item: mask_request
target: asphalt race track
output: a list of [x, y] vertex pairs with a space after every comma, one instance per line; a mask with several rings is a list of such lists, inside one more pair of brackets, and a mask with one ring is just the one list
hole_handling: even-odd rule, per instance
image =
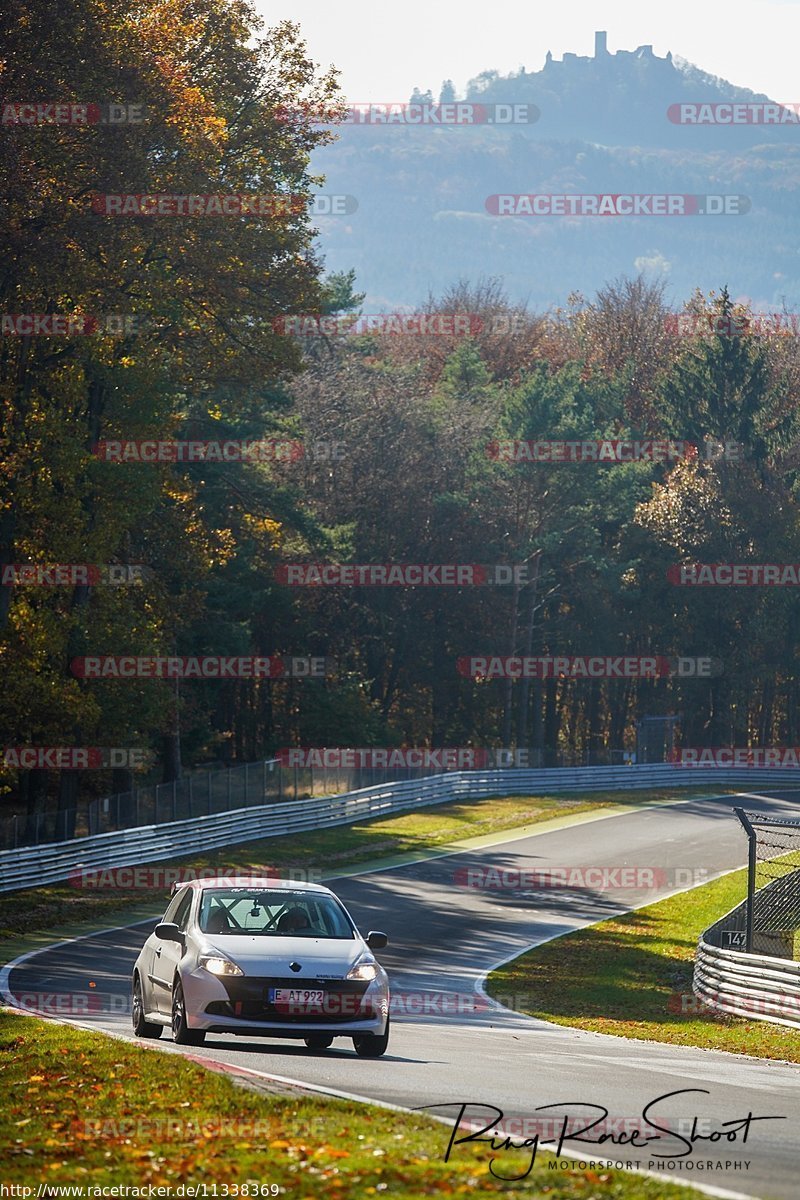
[[[467, 1114], [488, 1123], [496, 1106], [505, 1116], [534, 1118], [540, 1105], [598, 1105], [608, 1110], [609, 1120], [635, 1121], [647, 1105], [668, 1093], [702, 1089], [662, 1100], [651, 1110], [652, 1118], [686, 1133], [694, 1116], [705, 1134], [752, 1115], [787, 1118], [753, 1123], [746, 1141], [696, 1142], [690, 1159], [729, 1163], [723, 1170], [686, 1169], [685, 1144], [667, 1131], [647, 1147], [566, 1144], [585, 1159], [603, 1157], [657, 1171], [684, 1182], [757, 1197], [796, 1198], [800, 1150], [800, 1069], [792, 1064], [604, 1036], [553, 1026], [487, 1004], [477, 989], [484, 972], [533, 944], [667, 895], [693, 871], [715, 875], [746, 863], [746, 840], [731, 809], [735, 803], [759, 811], [797, 813], [800, 791], [775, 791], [767, 795], [703, 799], [616, 816], [401, 867], [344, 878], [332, 885], [348, 906], [362, 931], [381, 928], [390, 935], [390, 946], [380, 954], [403, 1010], [394, 1016], [389, 1053], [379, 1060], [358, 1059], [349, 1040], [340, 1039], [326, 1053], [309, 1053], [301, 1043], [209, 1035], [203, 1048], [188, 1048], [188, 1053], [345, 1094], [369, 1098], [408, 1108], [431, 1104], [439, 1117], [455, 1118], [462, 1103], [477, 1106]], [[12, 967], [3, 990], [8, 1001], [32, 994], [86, 993], [90, 980], [108, 1001], [79, 1021], [98, 1029], [129, 1034], [129, 980], [133, 962], [152, 921], [41, 950]], [[478, 867], [530, 871], [569, 867], [661, 867], [668, 875], [656, 886], [602, 891], [588, 888], [491, 891], [461, 887], [455, 872]], [[178, 1053], [166, 1031], [158, 1045]], [[442, 1154], [450, 1134], [442, 1127]], [[576, 1118], [589, 1110], [570, 1107]]]

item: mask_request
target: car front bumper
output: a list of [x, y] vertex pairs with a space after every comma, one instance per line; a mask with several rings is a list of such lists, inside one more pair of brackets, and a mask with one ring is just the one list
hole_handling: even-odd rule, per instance
[[[285, 1037], [305, 1037], [315, 1033], [336, 1036], [350, 1036], [361, 1033], [382, 1035], [388, 1018], [390, 998], [388, 984], [381, 977], [368, 983], [343, 979], [325, 980], [243, 976], [215, 976], [200, 967], [182, 976], [187, 1022], [191, 1028], [211, 1032], [263, 1034]], [[269, 999], [272, 988], [290, 988], [299, 989], [320, 989], [324, 994], [322, 1006], [309, 1008], [300, 1004], [288, 1008], [275, 1006]]]
[[238, 1018], [223, 1018], [206, 1014], [201, 1014], [191, 1019], [191, 1027], [211, 1033], [221, 1033], [257, 1036], [270, 1036], [279, 1038], [300, 1039], [315, 1035], [325, 1035], [333, 1037], [350, 1037], [361, 1034], [384, 1035], [387, 1019], [383, 1017], [345, 1023], [328, 1024], [316, 1019], [313, 1023], [294, 1022], [290, 1025], [269, 1021], [246, 1020]]

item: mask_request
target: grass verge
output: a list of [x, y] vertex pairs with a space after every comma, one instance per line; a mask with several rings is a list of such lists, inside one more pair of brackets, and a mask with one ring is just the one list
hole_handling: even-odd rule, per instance
[[562, 1025], [574, 1026], [600, 1033], [800, 1062], [800, 1038], [798, 1031], [759, 1021], [731, 1017], [698, 1008], [691, 987], [694, 954], [700, 934], [745, 897], [746, 871], [737, 871], [684, 893], [551, 941], [525, 954], [489, 975], [487, 993], [500, 1000], [512, 994], [520, 1010]]
[[[682, 798], [680, 789], [587, 793], [537, 797], [508, 797], [449, 803], [394, 816], [369, 820], [307, 833], [254, 841], [151, 865], [160, 868], [184, 867], [199, 870], [208, 868], [245, 869], [259, 868], [320, 870], [329, 876], [377, 859], [441, 850], [463, 839], [491, 835], [561, 817], [621, 806], [640, 807]], [[162, 887], [140, 890], [93, 890], [62, 883], [0, 894], [0, 962], [36, 946], [39, 935], [52, 941], [53, 930], [72, 937], [100, 923], [113, 923], [122, 913], [129, 923], [163, 910], [167, 891]]]
[[[160, 1053], [56, 1023], [3, 1012], [0, 1025], [0, 1085], [5, 1098], [0, 1113], [0, 1142], [4, 1147], [3, 1183], [20, 1185], [81, 1186], [85, 1197], [93, 1185], [166, 1186], [174, 1196], [180, 1184], [228, 1185], [230, 1195], [248, 1181], [280, 1188], [283, 1195], [331, 1200], [386, 1194], [400, 1200], [449, 1194], [507, 1194], [508, 1187], [491, 1176], [489, 1145], [456, 1146], [448, 1163], [443, 1161], [450, 1129], [425, 1117], [308, 1094], [289, 1097], [260, 1095], [179, 1056]], [[681, 1200], [699, 1196], [697, 1190], [612, 1170], [550, 1169], [558, 1161], [540, 1151], [529, 1177], [513, 1187], [515, 1196], [561, 1200]], [[530, 1160], [530, 1151], [505, 1152], [495, 1160], [495, 1169], [509, 1176], [523, 1173]]]

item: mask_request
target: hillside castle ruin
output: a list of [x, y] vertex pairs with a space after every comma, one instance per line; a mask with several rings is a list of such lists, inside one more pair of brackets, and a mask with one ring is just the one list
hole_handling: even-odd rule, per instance
[[562, 60], [555, 60], [550, 50], [547, 51], [544, 69], [579, 63], [602, 62], [607, 60], [642, 59], [647, 58], [672, 64], [672, 55], [670, 50], [664, 59], [654, 55], [652, 44], [639, 46], [635, 51], [618, 50], [614, 55], [607, 50], [607, 31], [595, 31], [595, 50], [594, 57], [580, 56], [574, 53], [565, 53]]

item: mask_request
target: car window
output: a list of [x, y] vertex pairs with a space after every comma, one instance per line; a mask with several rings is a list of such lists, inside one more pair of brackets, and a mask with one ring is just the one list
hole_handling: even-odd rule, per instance
[[176, 919], [175, 914], [178, 912], [179, 906], [183, 904], [188, 896], [190, 897], [190, 888], [183, 888], [178, 890], [171, 900], [162, 919], [165, 922], [175, 923]]
[[186, 887], [183, 892], [180, 903], [172, 919], [181, 930], [185, 930], [191, 908], [192, 896], [192, 890]]
[[199, 910], [199, 923], [201, 931], [214, 935], [248, 934], [279, 937], [302, 936], [332, 939], [351, 938], [355, 936], [352, 925], [342, 907], [334, 897], [318, 894], [281, 890], [222, 888], [218, 889], [204, 889]]

